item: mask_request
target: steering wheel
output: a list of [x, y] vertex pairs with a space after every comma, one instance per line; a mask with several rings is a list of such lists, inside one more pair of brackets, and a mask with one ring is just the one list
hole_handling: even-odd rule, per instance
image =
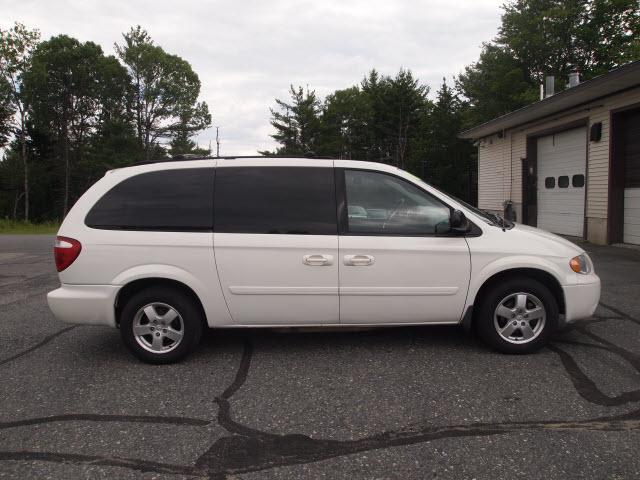
[[402, 196], [396, 203], [393, 210], [390, 213], [385, 220], [382, 226], [383, 231], [385, 228], [386, 230], [386, 226], [400, 210], [404, 205], [405, 204], [405, 200]]

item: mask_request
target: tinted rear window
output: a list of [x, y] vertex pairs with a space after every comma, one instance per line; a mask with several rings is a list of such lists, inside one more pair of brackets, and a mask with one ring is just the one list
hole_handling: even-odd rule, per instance
[[318, 167], [226, 167], [217, 169], [215, 185], [215, 231], [227, 233], [289, 234], [336, 235], [337, 231], [334, 178], [332, 168]]
[[86, 217], [85, 224], [92, 228], [138, 230], [187, 231], [204, 231], [213, 229], [213, 194], [214, 168], [191, 169], [174, 169], [144, 173], [124, 180], [112, 188], [95, 204]]

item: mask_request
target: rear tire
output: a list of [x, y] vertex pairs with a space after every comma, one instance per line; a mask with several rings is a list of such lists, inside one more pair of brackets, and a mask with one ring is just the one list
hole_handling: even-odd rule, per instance
[[163, 286], [145, 288], [131, 297], [123, 307], [120, 317], [120, 329], [123, 341], [132, 354], [144, 362], [156, 364], [165, 364], [177, 362], [193, 351], [198, 344], [202, 335], [203, 317], [200, 309], [190, 296], [176, 289]]
[[476, 325], [479, 336], [489, 345], [502, 353], [517, 354], [531, 353], [543, 347], [557, 327], [559, 314], [557, 302], [553, 294], [545, 285], [534, 279], [523, 277], [517, 277], [498, 282], [491, 286], [482, 299], [479, 308]]

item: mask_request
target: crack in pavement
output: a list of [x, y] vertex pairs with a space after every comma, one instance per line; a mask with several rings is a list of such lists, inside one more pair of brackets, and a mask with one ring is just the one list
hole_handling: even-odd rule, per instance
[[137, 423], [169, 424], [193, 426], [206, 426], [212, 423], [210, 420], [206, 420], [186, 417], [158, 416], [136, 415], [120, 415], [98, 414], [68, 414], [64, 415], [55, 415], [44, 417], [31, 418], [13, 421], [0, 422], [0, 429], [6, 429], [34, 425], [40, 425], [50, 423], [55, 423], [75, 421], [110, 422]]
[[10, 362], [28, 354], [44, 346], [59, 336], [78, 327], [77, 325], [73, 325], [66, 328], [64, 328], [46, 337], [40, 342], [33, 346], [28, 348], [25, 350], [4, 359], [0, 360], [0, 367]]
[[93, 464], [116, 467], [123, 467], [137, 471], [195, 476], [207, 476], [213, 479], [223, 479], [228, 475], [258, 471], [271, 468], [319, 461], [362, 452], [421, 443], [445, 438], [501, 435], [517, 432], [545, 431], [549, 432], [594, 431], [640, 431], [640, 409], [623, 415], [576, 421], [481, 423], [440, 427], [428, 427], [385, 432], [361, 439], [344, 441], [316, 439], [300, 434], [279, 435], [262, 432], [257, 435], [232, 435], [216, 441], [208, 451], [201, 455], [193, 466], [162, 463], [130, 458], [50, 452], [14, 451], [0, 451], [0, 460], [36, 460], [60, 463]]
[[46, 452], [20, 451], [0, 451], [0, 461], [41, 461], [59, 463], [87, 464], [114, 467], [120, 467], [138, 471], [145, 473], [150, 472], [162, 474], [178, 474], [195, 476], [194, 469], [190, 467], [141, 460], [132, 458], [114, 457], [66, 453]]
[[631, 321], [635, 323], [640, 324], [640, 320], [635, 318], [628, 314], [614, 307], [608, 305], [601, 302], [599, 302], [599, 306], [600, 305], [622, 317]]
[[[239, 366], [232, 382], [214, 401], [218, 407], [217, 423], [231, 434], [217, 440], [191, 465], [168, 464], [131, 458], [51, 452], [17, 451], [0, 451], [0, 461], [9, 460], [25, 461], [34, 460], [61, 463], [87, 464], [126, 468], [137, 471], [192, 476], [204, 476], [214, 479], [224, 479], [229, 475], [263, 470], [276, 467], [308, 463], [368, 451], [415, 444], [446, 438], [502, 435], [517, 432], [640, 431], [640, 410], [613, 416], [606, 416], [584, 420], [553, 420], [545, 421], [478, 423], [444, 426], [414, 425], [353, 440], [315, 439], [303, 434], [279, 434], [266, 432], [241, 424], [234, 420], [230, 401], [246, 382], [250, 371], [254, 350], [250, 339], [245, 339]], [[597, 388], [596, 384], [580, 367], [570, 353], [559, 347], [558, 343], [608, 351], [625, 359], [636, 371], [640, 372], [640, 356], [603, 338], [589, 330], [587, 324], [573, 328], [597, 343], [560, 339], [547, 347], [557, 354], [575, 389], [582, 398], [597, 405], [616, 406], [640, 400], [640, 389], [610, 397]], [[61, 416], [22, 420], [0, 424], [0, 429], [64, 421], [97, 421], [155, 423], [164, 423], [199, 426], [211, 425], [214, 421], [176, 417], [119, 416], [114, 415], [59, 415]], [[605, 321], [622, 317], [640, 323], [630, 316], [604, 305], [620, 317], [600, 317], [593, 321]], [[14, 357], [26, 355], [74, 326], [48, 337], [40, 344]]]
[[[556, 353], [559, 357], [574, 387], [580, 396], [591, 403], [606, 406], [618, 406], [633, 402], [640, 401], [640, 389], [622, 393], [615, 396], [608, 396], [598, 388], [596, 384], [579, 366], [576, 360], [565, 350], [552, 343], [546, 347]], [[566, 340], [555, 341], [554, 343], [566, 343], [604, 350], [623, 358], [636, 372], [640, 373], [640, 355], [630, 351], [590, 331], [588, 327], [595, 321], [574, 326], [574, 330], [598, 342], [597, 344]], [[624, 318], [640, 324], [634, 317], [601, 303], [601, 305], [620, 316], [607, 319], [617, 319]], [[599, 317], [596, 321], [606, 321], [607, 317]]]
[[[554, 345], [548, 345], [547, 348], [558, 354], [565, 370], [566, 370], [573, 385], [580, 396], [591, 403], [604, 406], [617, 406], [626, 404], [632, 402], [640, 401], [640, 390], [636, 390], [624, 393], [611, 397], [602, 392], [581, 368], [571, 355], [566, 351]], [[584, 346], [602, 348], [602, 346], [596, 346], [588, 344], [583, 344]]]

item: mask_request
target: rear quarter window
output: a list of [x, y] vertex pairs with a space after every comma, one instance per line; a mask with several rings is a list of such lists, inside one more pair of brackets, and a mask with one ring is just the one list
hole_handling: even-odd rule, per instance
[[211, 231], [213, 226], [213, 188], [215, 172], [213, 168], [193, 168], [189, 169], [174, 169], [144, 173], [125, 179], [102, 196], [91, 209], [84, 220], [88, 227], [100, 229], [179, 231]]

